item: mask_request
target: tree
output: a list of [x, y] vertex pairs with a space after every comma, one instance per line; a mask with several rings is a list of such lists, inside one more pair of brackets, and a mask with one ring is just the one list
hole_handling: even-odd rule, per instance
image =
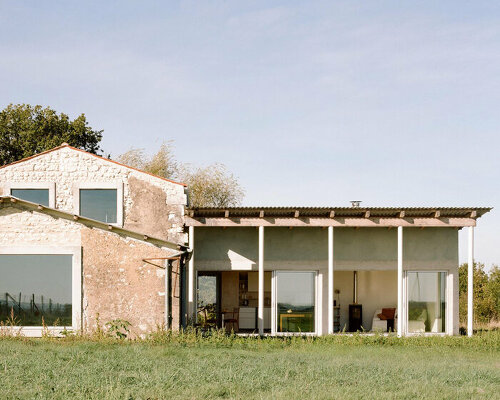
[[194, 169], [187, 167], [181, 174], [183, 182], [187, 184], [188, 189], [189, 207], [231, 207], [240, 205], [244, 195], [244, 191], [240, 185], [237, 178], [229, 171], [225, 165], [219, 163], [215, 163], [204, 167], [199, 167]]
[[179, 163], [175, 158], [172, 140], [163, 143], [158, 152], [152, 156], [148, 156], [143, 149], [133, 148], [127, 152], [118, 157], [118, 161], [129, 166], [166, 178], [180, 180], [188, 185], [188, 198], [190, 207], [227, 207], [236, 206], [240, 204], [244, 196], [244, 192], [237, 179], [223, 164], [216, 163], [203, 167], [194, 167], [190, 165]]
[[146, 151], [142, 148], [133, 148], [118, 157], [118, 161], [124, 164], [168, 179], [179, 179], [179, 167], [174, 155], [172, 141], [168, 141], [163, 143], [157, 153], [150, 157], [144, 152]]
[[48, 106], [44, 108], [40, 105], [32, 106], [28, 104], [20, 104], [16, 105], [10, 104], [0, 112], [0, 165], [4, 165], [58, 146], [65, 142], [73, 146], [98, 155], [102, 151], [99, 145], [102, 138], [102, 131], [91, 129], [83, 113], [72, 121], [64, 112], [59, 114]]
[[[500, 270], [497, 266], [493, 266], [489, 273], [486, 272], [484, 264], [478, 262], [474, 262], [473, 273], [473, 297], [474, 317], [475, 321], [487, 323], [493, 320], [498, 321], [500, 314]], [[468, 271], [468, 264], [465, 263], [459, 266], [459, 313], [461, 322], [466, 322], [467, 318], [467, 293]]]

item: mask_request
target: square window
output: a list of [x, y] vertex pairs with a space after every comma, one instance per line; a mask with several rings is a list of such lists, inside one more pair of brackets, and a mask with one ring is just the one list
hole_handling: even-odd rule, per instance
[[20, 199], [39, 204], [49, 207], [49, 189], [11, 189], [11, 195]]
[[112, 224], [117, 222], [117, 189], [80, 189], [79, 195], [80, 215], [89, 218]]

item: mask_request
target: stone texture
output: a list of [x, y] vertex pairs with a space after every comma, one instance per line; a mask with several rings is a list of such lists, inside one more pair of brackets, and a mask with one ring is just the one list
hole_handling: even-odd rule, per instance
[[[131, 331], [134, 335], [142, 335], [155, 329], [165, 322], [165, 270], [148, 263], [143, 259], [168, 257], [172, 252], [168, 250], [154, 247], [146, 243], [125, 239], [116, 235], [94, 229], [84, 228], [82, 232], [83, 262], [83, 313], [87, 328], [95, 329], [98, 314], [101, 324], [114, 319], [128, 320], [132, 324]], [[173, 319], [172, 323], [174, 330], [179, 328], [179, 306], [178, 301], [172, 304]], [[163, 260], [151, 260], [154, 264], [163, 265]], [[172, 279], [178, 286], [179, 282], [173, 274]], [[172, 291], [176, 290], [173, 284]]]
[[[50, 182], [56, 182], [56, 208], [72, 213], [76, 213], [73, 195], [75, 184], [79, 182], [92, 183], [111, 182], [109, 183], [123, 182], [124, 186], [123, 203], [125, 224], [131, 223], [141, 233], [150, 229], [149, 218], [147, 224], [142, 224], [137, 217], [146, 215], [158, 206], [167, 213], [162, 219], [162, 228], [154, 228], [159, 238], [179, 243], [185, 243], [187, 239], [186, 235], [183, 231], [183, 223], [184, 207], [187, 201], [183, 186], [115, 163], [69, 147], [64, 147], [19, 163], [0, 168], [0, 194], [8, 195], [6, 187], [8, 183], [22, 183], [29, 187], [29, 183]], [[149, 189], [156, 194], [148, 197], [156, 198], [159, 190], [164, 194], [163, 204], [147, 204], [147, 197], [146, 193]], [[133, 193], [133, 186], [138, 187], [143, 193]]]

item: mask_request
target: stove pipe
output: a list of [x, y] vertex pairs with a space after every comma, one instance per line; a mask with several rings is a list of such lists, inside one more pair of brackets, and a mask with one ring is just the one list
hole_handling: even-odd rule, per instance
[[357, 304], [358, 300], [357, 291], [358, 293], [357, 271], [354, 271], [353, 278], [353, 304]]

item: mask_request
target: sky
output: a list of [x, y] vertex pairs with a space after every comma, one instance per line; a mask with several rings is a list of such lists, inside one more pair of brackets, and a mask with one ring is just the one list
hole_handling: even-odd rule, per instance
[[[115, 157], [133, 147], [153, 152], [165, 140], [174, 140], [178, 160], [200, 166], [221, 161], [238, 177], [246, 192], [245, 205], [348, 206], [350, 200], [363, 200], [362, 206], [487, 206], [497, 208], [479, 220], [475, 238], [476, 259], [487, 264], [500, 264], [500, 135], [500, 2], [496, 1], [273, 1], [0, 1], [0, 108], [12, 103], [42, 104], [74, 117], [84, 112], [92, 128], [104, 130], [103, 150]], [[460, 260], [466, 261], [466, 230], [460, 231]]]

